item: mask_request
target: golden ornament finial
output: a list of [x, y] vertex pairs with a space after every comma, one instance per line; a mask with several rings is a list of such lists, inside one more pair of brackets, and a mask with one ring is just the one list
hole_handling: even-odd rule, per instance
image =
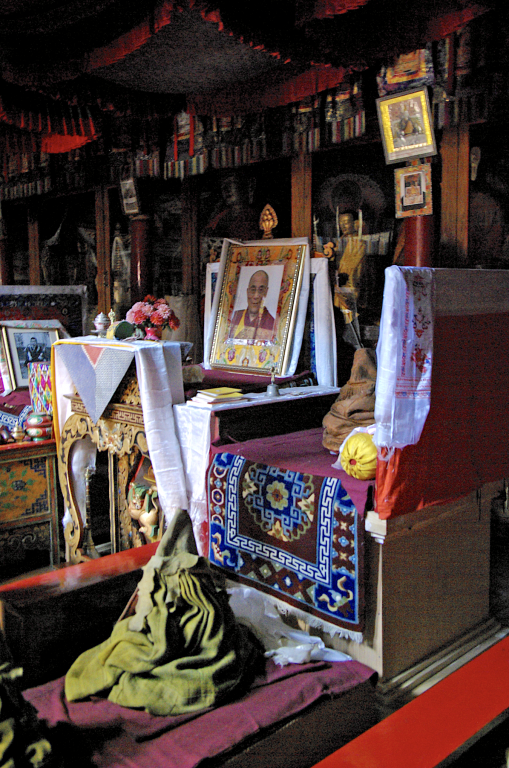
[[276, 214], [273, 208], [270, 204], [266, 204], [261, 213], [259, 222], [259, 226], [263, 231], [263, 239], [269, 239], [273, 238], [272, 231], [278, 224], [278, 219]]

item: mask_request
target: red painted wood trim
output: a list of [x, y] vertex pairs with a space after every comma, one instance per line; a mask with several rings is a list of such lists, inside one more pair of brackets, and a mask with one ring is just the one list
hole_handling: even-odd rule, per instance
[[363, 734], [318, 763], [314, 768], [408, 768], [434, 768], [509, 708], [509, 638], [505, 638]]
[[432, 267], [433, 229], [433, 215], [424, 216], [408, 217], [405, 223], [405, 249], [404, 266], [428, 267]]
[[55, 448], [56, 453], [56, 442], [54, 438], [42, 441], [23, 441], [19, 443], [7, 443], [0, 445], [0, 459], [5, 458], [6, 454], [12, 451], [16, 451], [22, 449], [31, 449], [35, 452], [39, 448], [43, 448], [48, 451], [51, 446]]
[[0, 600], [6, 600], [12, 605], [19, 605], [40, 601], [85, 587], [142, 568], [155, 552], [159, 542], [109, 555], [82, 563], [65, 567], [13, 581], [0, 585]]

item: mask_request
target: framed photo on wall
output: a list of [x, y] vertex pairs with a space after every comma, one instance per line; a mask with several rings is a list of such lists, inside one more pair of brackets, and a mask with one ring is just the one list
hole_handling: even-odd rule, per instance
[[268, 240], [261, 243], [230, 243], [226, 255], [222, 282], [216, 288], [220, 293], [209, 359], [210, 367], [250, 373], [267, 373], [273, 370], [276, 376], [284, 375], [290, 355], [298, 305], [298, 299], [302, 281], [306, 248], [306, 244], [283, 240], [275, 241]]
[[425, 87], [395, 95], [388, 96], [377, 99], [377, 109], [386, 163], [389, 164], [420, 157], [422, 158], [435, 155], [437, 151], [427, 91]]
[[140, 209], [138, 195], [135, 183], [134, 178], [131, 178], [120, 181], [120, 187], [123, 209], [126, 215], [140, 214]]
[[8, 367], [10, 379], [10, 389], [29, 387], [29, 379], [28, 364], [34, 362], [51, 362], [51, 345], [60, 338], [59, 330], [35, 328], [18, 328], [6, 326], [1, 326], [3, 351]]
[[424, 215], [431, 215], [432, 209], [431, 168], [430, 163], [395, 169], [395, 212], [396, 218]]

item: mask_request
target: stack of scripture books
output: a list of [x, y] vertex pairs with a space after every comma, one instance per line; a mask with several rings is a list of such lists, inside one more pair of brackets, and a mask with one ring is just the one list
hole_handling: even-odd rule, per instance
[[241, 389], [223, 386], [209, 389], [199, 390], [195, 396], [188, 401], [191, 404], [209, 407], [224, 403], [233, 402], [246, 399]]

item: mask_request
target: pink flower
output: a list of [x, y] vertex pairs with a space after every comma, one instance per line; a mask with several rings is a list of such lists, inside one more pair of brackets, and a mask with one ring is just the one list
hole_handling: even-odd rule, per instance
[[172, 311], [165, 301], [159, 304], [158, 305], [157, 301], [154, 307], [157, 313], [166, 320], [171, 316]]
[[145, 330], [151, 327], [155, 327], [160, 329], [168, 327], [175, 331], [179, 326], [181, 322], [164, 299], [157, 299], [151, 295], [146, 295], [144, 302], [136, 302], [130, 310], [126, 314], [126, 320], [136, 326]]
[[146, 320], [146, 315], [142, 309], [133, 307], [126, 315], [127, 321], [135, 325], [140, 325], [140, 326], [144, 324]]
[[135, 323], [135, 318], [134, 320], [135, 313], [136, 313], [140, 310], [144, 303], [140, 302], [136, 302], [133, 306], [127, 313], [126, 315], [126, 319], [128, 322]]

